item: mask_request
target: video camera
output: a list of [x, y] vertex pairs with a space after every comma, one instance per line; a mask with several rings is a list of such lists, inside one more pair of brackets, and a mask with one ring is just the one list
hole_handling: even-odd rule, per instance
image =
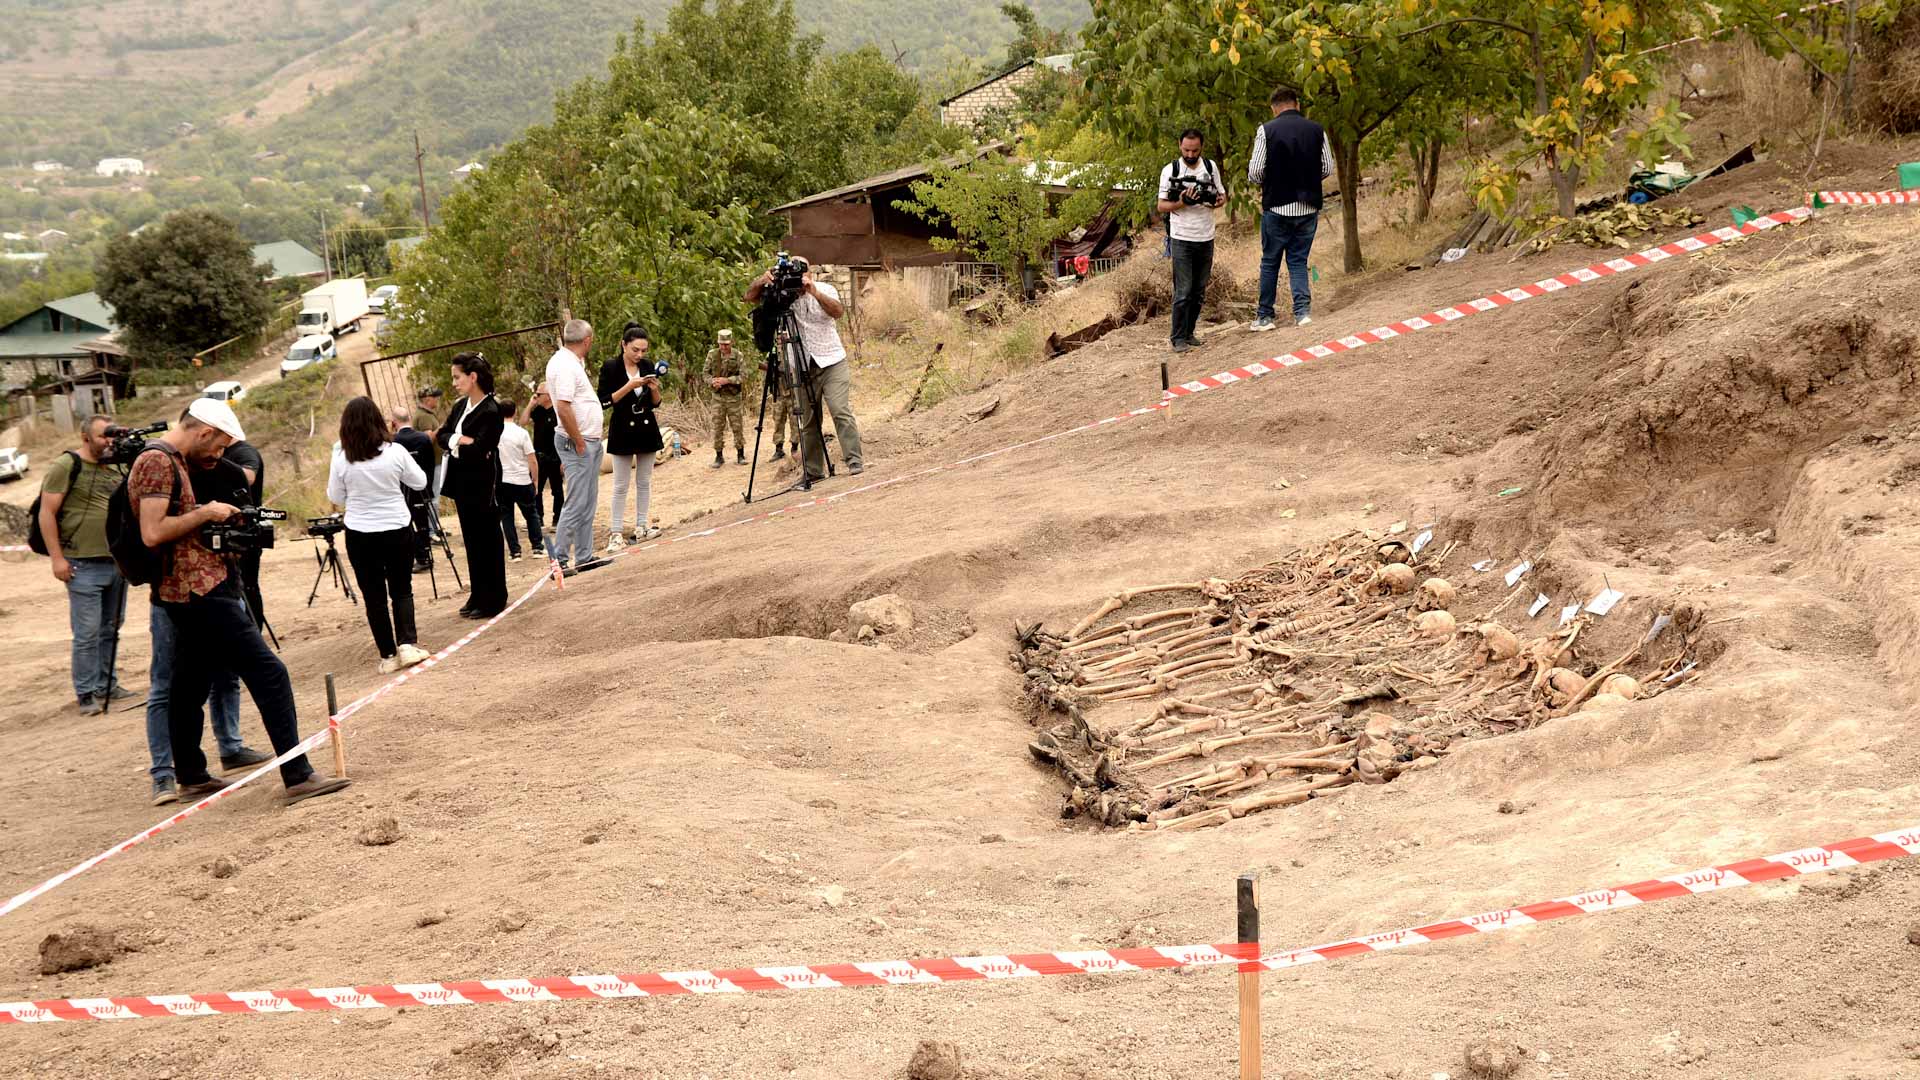
[[771, 280], [762, 293], [760, 300], [761, 306], [775, 312], [783, 312], [797, 300], [803, 288], [803, 279], [811, 268], [804, 258], [791, 256], [787, 251], [778, 252], [777, 261], [771, 271]]
[[163, 420], [138, 428], [132, 428], [116, 425], [107, 427], [102, 434], [112, 440], [109, 451], [102, 464], [130, 466], [147, 445], [150, 436], [161, 434], [168, 430], [169, 424]]
[[309, 518], [306, 525], [306, 533], [309, 537], [320, 538], [336, 535], [345, 531], [344, 515], [336, 513]]
[[285, 510], [248, 506], [239, 508], [227, 521], [210, 523], [203, 527], [203, 536], [208, 548], [217, 554], [234, 555], [273, 548], [275, 544], [274, 523], [287, 520], [289, 516]]
[[1215, 184], [1211, 170], [1198, 176], [1176, 176], [1172, 182], [1178, 200], [1186, 206], [1212, 206], [1219, 198], [1220, 190]]

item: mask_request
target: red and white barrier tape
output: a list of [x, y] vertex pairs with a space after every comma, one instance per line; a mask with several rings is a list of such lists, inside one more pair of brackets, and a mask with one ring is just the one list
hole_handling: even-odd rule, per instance
[[1446, 325], [1472, 315], [1492, 311], [1579, 285], [1608, 278], [1806, 218], [1814, 212], [1810, 208], [1800, 207], [1765, 215], [1738, 227], [1732, 226], [1639, 251], [1422, 315], [1288, 353], [1171, 387], [1164, 394], [1169, 400], [1232, 384], [1319, 359], [1324, 359], [1418, 331]]
[[1872, 192], [1850, 191], [1826, 191], [1814, 193], [1809, 198], [1810, 204], [1816, 199], [1830, 205], [1863, 205], [1920, 204], [1920, 190], [1908, 191], [1884, 191]]
[[[608, 558], [616, 559], [671, 545], [709, 538], [725, 531], [762, 522], [957, 469], [1164, 410], [1177, 398], [1227, 386], [1315, 359], [1326, 358], [1416, 331], [1440, 326], [1471, 315], [1602, 279], [1809, 217], [1814, 212], [1805, 206], [1766, 215], [1740, 226], [1724, 228], [1661, 245], [1437, 311], [1174, 386], [1158, 402], [1033, 439], [879, 481], [746, 516], [718, 526], [622, 549]], [[222, 791], [1, 905], [2, 917], [78, 874], [176, 824], [226, 793]], [[545, 576], [516, 603], [460, 641], [343, 708], [337, 716], [342, 721], [448, 658], [451, 654], [522, 605], [552, 579]]]
[[540, 591], [547, 579], [543, 578], [500, 614], [476, 627], [472, 632], [368, 694], [344, 707], [326, 725], [285, 753], [258, 767], [220, 791], [215, 792], [65, 871], [8, 899], [0, 908], [0, 916], [5, 916], [105, 861], [141, 844], [237, 792], [250, 783], [295, 757], [325, 745], [337, 724], [404, 683], [421, 671], [436, 666], [494, 626]]
[[369, 985], [349, 987], [43, 1000], [0, 1004], [0, 1024], [347, 1010], [424, 1006], [521, 1003], [783, 990], [895, 986], [1078, 974], [1103, 974], [1234, 964], [1242, 971], [1273, 971], [1587, 914], [1606, 914], [1642, 904], [1821, 872], [1920, 853], [1920, 827], [1778, 854], [1418, 927], [1264, 956], [1250, 943], [961, 957], [655, 973]]

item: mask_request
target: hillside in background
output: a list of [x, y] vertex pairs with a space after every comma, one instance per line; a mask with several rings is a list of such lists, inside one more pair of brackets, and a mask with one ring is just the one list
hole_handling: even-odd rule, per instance
[[[553, 92], [601, 68], [616, 35], [663, 16], [667, 0], [278, 0], [237, 6], [202, 0], [0, 0], [0, 15], [11, 29], [0, 49], [0, 144], [8, 167], [47, 157], [82, 167], [104, 156], [130, 154], [203, 171], [237, 149], [280, 153], [306, 174], [346, 167], [379, 190], [377, 179], [411, 172], [413, 130], [439, 159], [466, 158], [504, 142], [549, 113]], [[871, 43], [922, 75], [963, 78], [997, 56], [1010, 27], [992, 0], [956, 6], [927, 0], [819, 0], [798, 9], [801, 26], [824, 35], [830, 53]], [[1083, 0], [1041, 0], [1032, 7], [1048, 26], [1077, 26], [1089, 11]]]

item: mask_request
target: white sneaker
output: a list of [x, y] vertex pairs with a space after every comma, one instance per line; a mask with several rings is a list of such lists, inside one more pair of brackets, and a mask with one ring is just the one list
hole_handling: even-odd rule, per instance
[[1311, 324], [1313, 320], [1312, 320], [1311, 316], [1303, 316], [1296, 320], [1296, 327], [1305, 327]]
[[1250, 323], [1248, 328], [1250, 332], [1260, 332], [1269, 331], [1275, 329], [1275, 324], [1271, 318], [1257, 318]]
[[639, 541], [646, 541], [654, 539], [658, 537], [662, 534], [663, 530], [657, 527], [649, 526], [639, 537]]
[[394, 674], [399, 670], [401, 665], [398, 656], [384, 658], [379, 662], [378, 670], [381, 675]]
[[431, 654], [422, 648], [414, 644], [403, 644], [398, 647], [397, 654], [399, 666], [404, 668], [414, 666], [429, 658]]
[[610, 553], [617, 552], [623, 549], [627, 545], [627, 541], [624, 535], [620, 531], [615, 531], [610, 537], [606, 550]]

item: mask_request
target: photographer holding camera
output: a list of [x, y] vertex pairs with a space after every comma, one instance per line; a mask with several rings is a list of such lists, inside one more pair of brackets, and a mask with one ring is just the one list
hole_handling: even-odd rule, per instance
[[[617, 552], [630, 541], [639, 542], [660, 535], [650, 524], [650, 489], [656, 453], [665, 446], [654, 411], [661, 399], [658, 365], [646, 359], [650, 344], [647, 332], [636, 323], [628, 323], [623, 331], [621, 353], [605, 362], [599, 374], [598, 391], [601, 403], [610, 409], [607, 436], [607, 454], [613, 458], [612, 515], [607, 553]], [[633, 530], [623, 537], [623, 519], [629, 486], [634, 490], [635, 517]]]
[[469, 570], [470, 598], [459, 614], [475, 620], [492, 618], [504, 610], [508, 603], [503, 538], [498, 517], [497, 488], [501, 473], [498, 450], [504, 423], [493, 395], [494, 379], [490, 364], [478, 353], [458, 353], [451, 362], [453, 388], [462, 395], [437, 433], [436, 442], [448, 452], [441, 494], [454, 499]]
[[[187, 466], [212, 467], [229, 444], [245, 436], [229, 404], [204, 398], [193, 401], [179, 424], [151, 443], [136, 457], [126, 482], [127, 500], [137, 515], [139, 540], [160, 562], [151, 593], [179, 647], [173, 650], [168, 719], [170, 748], [181, 797], [199, 798], [224, 788], [228, 782], [210, 776], [201, 743], [203, 711], [216, 671], [231, 670], [239, 676], [253, 698], [277, 754], [289, 753], [300, 741], [294, 697], [286, 667], [268, 647], [248, 607], [236, 574], [202, 537], [204, 526], [228, 521], [239, 513], [230, 503], [198, 503]], [[287, 805], [338, 791], [351, 782], [315, 772], [303, 754], [280, 765]], [[117, 552], [121, 541], [109, 539]]]
[[429, 479], [418, 461], [402, 444], [388, 440], [388, 423], [370, 397], [354, 397], [342, 411], [338, 442], [333, 449], [327, 486], [328, 499], [343, 508], [348, 558], [364, 598], [368, 622], [381, 658], [378, 672], [387, 675], [425, 660], [430, 654], [418, 647], [411, 581], [415, 530], [408, 491], [425, 491]]
[[1203, 137], [1199, 130], [1190, 128], [1180, 133], [1180, 158], [1164, 167], [1160, 175], [1157, 209], [1167, 216], [1170, 253], [1173, 264], [1173, 287], [1170, 342], [1175, 353], [1185, 352], [1201, 344], [1193, 336], [1213, 267], [1215, 230], [1214, 211], [1225, 204], [1228, 195], [1216, 161], [1202, 157]]
[[[830, 412], [849, 472], [857, 476], [864, 471], [861, 437], [850, 403], [852, 376], [845, 349], [837, 332], [837, 321], [845, 312], [836, 289], [830, 284], [816, 281], [810, 265], [802, 258], [787, 259], [783, 252], [783, 264], [798, 274], [799, 296], [791, 305], [801, 344], [813, 369], [812, 375], [818, 390], [818, 406], [800, 386], [793, 389], [795, 407], [800, 411], [799, 428], [805, 483], [823, 480], [827, 473], [820, 406]], [[775, 285], [775, 270], [769, 270], [754, 281], [745, 294], [745, 302], [757, 305], [770, 286]]]

